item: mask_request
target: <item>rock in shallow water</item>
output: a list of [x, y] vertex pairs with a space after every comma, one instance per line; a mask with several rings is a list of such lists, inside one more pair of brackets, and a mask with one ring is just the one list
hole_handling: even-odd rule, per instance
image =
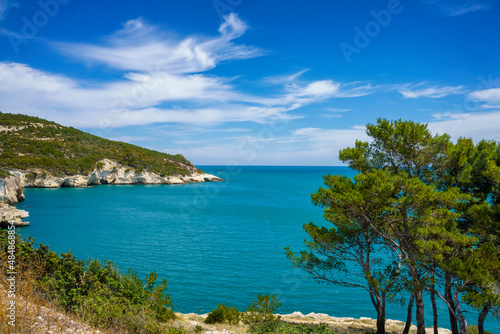
[[28, 211], [20, 210], [11, 206], [6, 203], [0, 203], [0, 227], [7, 227], [12, 224], [9, 223], [12, 222], [14, 226], [18, 227], [19, 226], [26, 226], [30, 223], [22, 220], [29, 216]]

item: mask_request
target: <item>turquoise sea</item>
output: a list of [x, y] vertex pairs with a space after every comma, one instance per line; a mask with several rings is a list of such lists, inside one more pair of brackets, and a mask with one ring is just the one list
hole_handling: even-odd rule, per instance
[[[377, 317], [366, 291], [362, 290], [317, 283], [306, 273], [294, 268], [285, 255], [284, 247], [288, 246], [295, 251], [303, 249], [303, 242], [307, 237], [301, 225], [311, 222], [323, 224], [322, 209], [311, 205], [310, 195], [323, 184], [322, 176], [329, 173], [353, 176], [354, 172], [345, 167], [251, 167], [199, 166], [206, 172], [224, 178], [225, 182], [181, 185], [106, 185], [89, 188], [25, 189], [26, 200], [16, 206], [29, 211], [31, 225], [17, 230], [23, 237], [34, 236], [36, 241], [48, 245], [58, 253], [70, 251], [80, 259], [94, 258], [111, 260], [124, 271], [131, 267], [143, 277], [152, 270], [157, 270], [158, 276], [168, 278], [170, 294], [174, 302], [176, 311], [206, 313], [217, 307], [217, 303], [228, 303], [242, 310], [255, 299], [257, 293], [274, 293], [282, 303], [279, 313], [290, 313], [294, 311], [324, 313], [339, 317]], [[406, 320], [405, 304], [393, 303], [388, 305], [387, 319]], [[500, 322], [489, 316], [485, 329], [500, 334]], [[443, 303], [440, 303], [440, 327], [449, 327], [448, 317]], [[432, 326], [431, 306], [426, 304], [426, 326]], [[470, 323], [476, 323], [475, 311], [471, 311], [467, 316]]]

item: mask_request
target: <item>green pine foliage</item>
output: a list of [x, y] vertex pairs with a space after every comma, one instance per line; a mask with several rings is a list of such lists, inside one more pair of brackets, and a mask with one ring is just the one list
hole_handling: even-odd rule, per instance
[[147, 170], [164, 176], [173, 175], [186, 175], [190, 172], [180, 164], [193, 165], [180, 154], [174, 155], [158, 152], [126, 143], [108, 140], [70, 127], [65, 127], [53, 122], [30, 116], [4, 113], [0, 113], [0, 127], [13, 129], [17, 131], [0, 131], [0, 168], [8, 168], [24, 170], [42, 169], [51, 174], [61, 176], [65, 175], [88, 174], [96, 167], [97, 162], [105, 158], [114, 160], [135, 170]]
[[[425, 125], [410, 121], [378, 119], [377, 124], [367, 124], [367, 135], [373, 139], [369, 142], [356, 141], [355, 146], [340, 151], [339, 158], [359, 173], [353, 179], [340, 175], [325, 175], [325, 186], [312, 195], [313, 203], [324, 208], [324, 218], [333, 225], [330, 229], [310, 223], [303, 226], [312, 239], [305, 244], [309, 251], [303, 251], [296, 257], [288, 247], [286, 253], [296, 266], [312, 274], [315, 278], [343, 286], [364, 288], [369, 292], [373, 304], [377, 311], [377, 334], [385, 334], [385, 307], [387, 298], [405, 289], [415, 298], [417, 333], [425, 334], [423, 293], [428, 292], [446, 301], [451, 319], [450, 324], [453, 334], [466, 334], [468, 322], [459, 304], [464, 302], [480, 310], [478, 321], [478, 333], [484, 334], [484, 319], [500, 306], [498, 290], [500, 259], [500, 228], [500, 142], [482, 140], [475, 145], [471, 139], [461, 138], [454, 144], [448, 135], [433, 135]], [[385, 262], [373, 257], [374, 250], [387, 256]], [[359, 283], [359, 277], [366, 277], [366, 284]], [[347, 261], [355, 266], [346, 266]]]

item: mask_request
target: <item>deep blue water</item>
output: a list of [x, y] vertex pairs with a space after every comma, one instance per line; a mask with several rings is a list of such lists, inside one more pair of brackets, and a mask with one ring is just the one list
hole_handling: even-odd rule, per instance
[[[36, 241], [48, 245], [57, 252], [70, 251], [80, 259], [94, 258], [111, 260], [125, 272], [129, 267], [143, 276], [155, 269], [160, 277], [168, 278], [169, 292], [174, 302], [176, 311], [206, 313], [217, 307], [217, 303], [228, 303], [242, 310], [255, 299], [257, 293], [275, 293], [283, 304], [279, 313], [290, 313], [294, 311], [326, 313], [332, 316], [376, 318], [376, 314], [367, 293], [363, 290], [316, 283], [308, 274], [294, 268], [285, 255], [284, 247], [288, 246], [295, 251], [303, 249], [303, 240], [308, 238], [301, 225], [311, 222], [323, 224], [322, 209], [312, 205], [310, 197], [323, 183], [322, 176], [329, 173], [353, 176], [354, 172], [345, 167], [241, 167], [232, 171], [224, 166], [200, 166], [204, 171], [227, 179], [223, 182], [181, 185], [108, 185], [89, 188], [25, 189], [26, 200], [16, 207], [30, 211], [31, 226], [17, 229], [23, 237], [34, 236]], [[387, 318], [402, 320], [406, 319], [405, 305], [388, 304]], [[444, 305], [440, 303], [440, 327], [449, 327]], [[500, 321], [490, 319], [487, 324], [487, 329], [500, 334]], [[431, 326], [432, 317], [429, 303], [426, 312], [427, 326]], [[468, 314], [469, 322], [476, 323], [477, 316]]]

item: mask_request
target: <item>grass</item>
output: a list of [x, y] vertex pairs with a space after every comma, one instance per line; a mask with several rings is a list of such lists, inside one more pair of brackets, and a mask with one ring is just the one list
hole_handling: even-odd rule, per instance
[[0, 179], [5, 178], [11, 176], [13, 175], [9, 172], [5, 170], [1, 169], [0, 170]]

